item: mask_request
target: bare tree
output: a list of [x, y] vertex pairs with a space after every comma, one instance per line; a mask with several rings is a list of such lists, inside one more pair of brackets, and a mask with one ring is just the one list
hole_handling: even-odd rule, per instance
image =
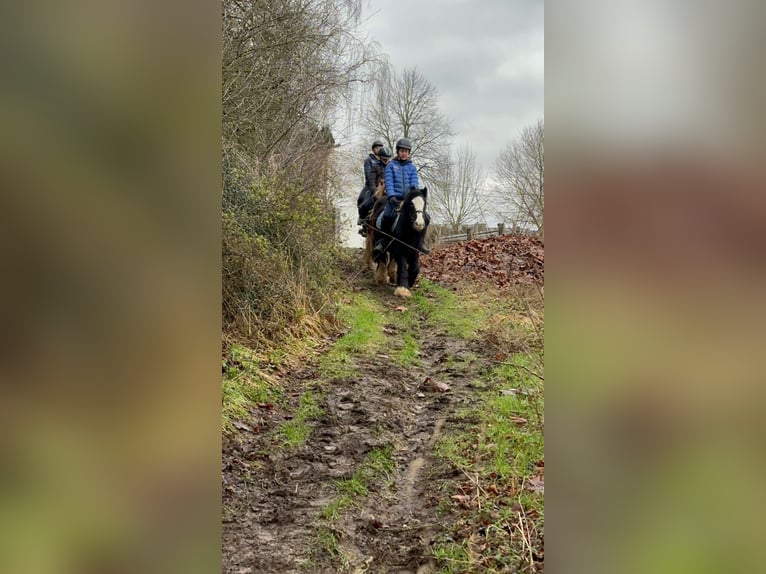
[[413, 142], [412, 159], [418, 168], [420, 178], [427, 182], [432, 180], [439, 171], [445, 167], [445, 150], [453, 133], [449, 120], [438, 110], [438, 91], [416, 68], [406, 68], [401, 74], [397, 74], [389, 67], [383, 67], [377, 79], [373, 99], [363, 116], [363, 126], [368, 133], [385, 139], [393, 152], [397, 138], [404, 136]]
[[222, 0], [222, 98], [224, 139], [242, 147], [261, 163], [275, 160], [279, 165], [297, 161], [313, 151], [305, 145], [307, 140], [326, 139], [322, 131], [341, 99], [348, 95], [353, 84], [367, 81], [373, 77], [376, 55], [371, 45], [353, 35], [361, 12], [361, 0]]
[[451, 226], [453, 233], [458, 233], [463, 225], [475, 222], [480, 219], [484, 220], [485, 201], [482, 188], [484, 177], [481, 169], [477, 167], [475, 154], [470, 146], [466, 144], [457, 149], [454, 161], [450, 158], [448, 165], [434, 178], [429, 199], [429, 208], [435, 218]]
[[519, 139], [507, 145], [497, 159], [495, 170], [496, 183], [494, 187], [494, 194], [497, 201], [497, 214], [512, 222], [533, 227], [542, 235], [544, 234], [544, 120], [540, 119], [534, 124], [523, 129]]

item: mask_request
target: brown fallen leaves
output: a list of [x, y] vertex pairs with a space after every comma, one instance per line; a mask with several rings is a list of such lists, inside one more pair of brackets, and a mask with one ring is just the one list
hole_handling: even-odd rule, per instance
[[425, 389], [438, 392], [447, 392], [451, 389], [447, 384], [440, 382], [431, 380], [431, 377], [426, 377], [422, 384]]
[[431, 280], [447, 283], [456, 283], [478, 280], [489, 280], [499, 287], [504, 287], [519, 283], [542, 285], [544, 281], [544, 244], [539, 238], [525, 235], [504, 235], [448, 245], [434, 250], [430, 255], [421, 257], [420, 264], [424, 276]]
[[544, 493], [544, 476], [534, 476], [526, 481], [526, 488], [533, 492], [539, 492]]

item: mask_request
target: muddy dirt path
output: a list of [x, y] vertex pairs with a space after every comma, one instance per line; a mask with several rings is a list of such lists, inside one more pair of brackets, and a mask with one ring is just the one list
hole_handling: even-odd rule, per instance
[[[433, 453], [436, 440], [453, 426], [455, 412], [474, 401], [471, 384], [484, 366], [480, 344], [456, 338], [437, 328], [417, 323], [406, 331], [415, 338], [419, 353], [417, 364], [398, 367], [383, 350], [371, 356], [352, 356], [351, 375], [331, 381], [322, 380], [316, 361], [291, 372], [284, 382], [292, 407], [260, 409], [238, 436], [225, 440], [223, 452], [223, 572], [233, 574], [310, 572], [435, 573], [431, 544], [446, 531], [444, 512], [439, 512], [460, 474]], [[322, 414], [307, 422], [311, 433], [300, 446], [286, 447], [277, 429], [292, 418], [304, 392], [315, 391]], [[374, 286], [366, 274], [354, 278], [358, 288], [371, 292], [382, 308], [393, 309], [402, 302], [392, 296], [392, 289]], [[401, 339], [395, 323], [384, 327], [391, 340]], [[373, 454], [384, 453], [387, 463], [375, 466], [370, 460]], [[430, 381], [446, 383], [450, 389], [442, 393]], [[366, 478], [361, 487], [353, 477]]]

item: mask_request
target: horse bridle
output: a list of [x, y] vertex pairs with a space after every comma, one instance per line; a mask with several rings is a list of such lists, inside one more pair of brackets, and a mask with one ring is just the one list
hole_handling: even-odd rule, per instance
[[[415, 216], [414, 214], [413, 220], [417, 218], [418, 213], [419, 214], [423, 215], [424, 214], [425, 206], [425, 200], [423, 203], [423, 209], [415, 209], [414, 212]], [[414, 208], [414, 203], [413, 206]]]
[[[422, 209], [414, 209], [414, 215], [412, 218], [413, 222], [417, 217], [417, 214], [424, 214], [425, 208], [425, 200], [424, 202], [424, 208]], [[403, 207], [405, 203], [403, 199], [398, 205], [396, 209], [396, 213], [401, 213]], [[410, 198], [409, 202], [414, 208], [414, 204], [412, 204], [412, 200]]]

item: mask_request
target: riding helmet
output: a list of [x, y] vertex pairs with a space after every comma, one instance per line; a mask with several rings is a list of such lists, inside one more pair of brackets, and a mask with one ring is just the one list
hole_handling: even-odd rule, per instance
[[383, 141], [379, 139], [376, 139], [373, 143], [371, 147], [371, 149], [373, 149], [378, 146], [383, 146], [385, 145]]
[[384, 145], [378, 153], [378, 157], [383, 158], [391, 158], [392, 156], [390, 150], [386, 147]]
[[412, 145], [409, 139], [405, 137], [401, 137], [396, 143], [396, 150], [403, 149], [411, 150], [412, 149]]

